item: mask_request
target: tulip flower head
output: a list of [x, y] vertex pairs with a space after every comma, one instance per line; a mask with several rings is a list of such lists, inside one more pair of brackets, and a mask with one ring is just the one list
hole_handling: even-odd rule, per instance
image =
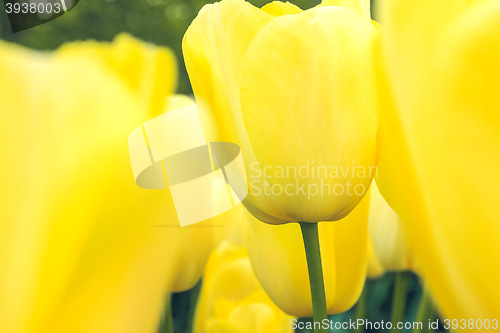
[[370, 21], [368, 1], [326, 1], [320, 6], [304, 11], [289, 3], [273, 2], [260, 9], [242, 0], [224, 0], [203, 8], [187, 30], [183, 42], [184, 59], [198, 104], [211, 112], [225, 141], [237, 143], [242, 149], [250, 192], [244, 204], [253, 215], [265, 223], [276, 224], [301, 221], [310, 222], [338, 220], [346, 216], [364, 196], [376, 171], [376, 135], [378, 123], [377, 107], [371, 57], [371, 44], [378, 31]]
[[[260, 222], [248, 212], [244, 212], [241, 225], [243, 242], [248, 252], [254, 271], [262, 286], [274, 302], [284, 311], [289, 314], [300, 317], [311, 317], [313, 313], [309, 288], [308, 266], [306, 260], [306, 255], [302, 241], [301, 230], [298, 224], [294, 223], [283, 225], [271, 225]], [[363, 288], [366, 275], [367, 257], [367, 228], [369, 199], [367, 195], [347, 217], [334, 223], [319, 223], [319, 240], [320, 244], [328, 314], [337, 314], [348, 310], [355, 304]]]
[[340, 220], [349, 214], [364, 196], [375, 174], [378, 115], [371, 47], [377, 32], [369, 17], [369, 4], [366, 0], [326, 1], [320, 6], [304, 11], [289, 3], [273, 2], [259, 9], [242, 0], [224, 0], [218, 3], [204, 6], [188, 29], [183, 40], [183, 55], [198, 105], [212, 114], [225, 141], [237, 143], [242, 150], [250, 192], [243, 203], [254, 217], [269, 224], [285, 224], [291, 222], [300, 222], [304, 242], [312, 294], [314, 320], [320, 321], [326, 319], [327, 313], [317, 222]]
[[293, 317], [285, 314], [274, 304], [261, 287], [253, 272], [246, 250], [242, 247], [224, 241], [211, 255], [205, 270], [202, 289], [196, 313], [194, 333], [246, 333], [291, 332], [290, 321]]
[[381, 265], [387, 270], [407, 270], [411, 268], [411, 263], [410, 248], [405, 223], [391, 207], [386, 202], [380, 193], [375, 182], [373, 182], [370, 188], [370, 204], [368, 228], [374, 253]]
[[165, 110], [166, 105], [177, 105], [178, 101], [166, 100], [176, 86], [176, 64], [170, 50], [149, 45], [126, 35], [119, 35], [113, 43], [81, 42], [66, 44], [52, 54], [41, 53], [0, 42], [0, 96], [1, 104], [0, 141], [7, 144], [0, 145], [3, 198], [0, 202], [0, 262], [2, 266], [0, 277], [0, 329], [1, 333], [80, 332], [153, 332], [157, 328], [165, 292], [188, 289], [199, 280], [214, 243], [210, 228], [186, 229], [172, 227], [177, 221], [172, 201], [167, 191], [149, 191], [138, 188], [133, 181], [126, 138], [135, 127]]

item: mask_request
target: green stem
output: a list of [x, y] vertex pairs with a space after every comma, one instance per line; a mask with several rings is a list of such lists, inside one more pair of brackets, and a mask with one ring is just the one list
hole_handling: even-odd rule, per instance
[[301, 228], [305, 250], [309, 274], [313, 313], [313, 327], [319, 323], [319, 328], [314, 329], [314, 333], [321, 332], [328, 332], [328, 329], [324, 329], [321, 327], [324, 319], [328, 319], [327, 312], [327, 308], [323, 276], [318, 231], [318, 223], [299, 222]]
[[403, 330], [397, 328], [397, 323], [403, 321], [404, 319], [406, 300], [408, 281], [409, 276], [408, 272], [397, 272], [396, 274], [394, 290], [393, 297], [391, 319], [392, 327], [395, 332], [400, 332]]
[[428, 319], [432, 316], [433, 308], [433, 303], [432, 298], [428, 289], [427, 286], [424, 286], [415, 317], [415, 322], [422, 322], [422, 329], [417, 329], [413, 330], [413, 333], [421, 333], [431, 329], [428, 328], [429, 323]]
[[171, 307], [171, 294], [168, 294], [165, 299], [164, 310], [162, 317], [160, 326], [159, 333], [172, 333], [174, 332], [173, 325], [173, 321]]
[[[432, 298], [431, 301], [431, 309], [429, 317], [430, 321], [430, 323], [434, 322], [436, 320], [437, 316], [436, 310], [432, 302]], [[428, 327], [426, 332], [431, 332], [435, 331], [435, 330], [429, 327]]]
[[[366, 307], [367, 291], [366, 284], [358, 301], [355, 308], [355, 319], [362, 319], [364, 320], [366, 316]], [[364, 325], [361, 325], [355, 329], [354, 332], [357, 333], [364, 333]]]
[[188, 315], [187, 322], [186, 332], [188, 333], [192, 333], [194, 325], [195, 314], [199, 296], [201, 289], [202, 283], [202, 279], [200, 279], [195, 286], [191, 289], [190, 294], [190, 302]]

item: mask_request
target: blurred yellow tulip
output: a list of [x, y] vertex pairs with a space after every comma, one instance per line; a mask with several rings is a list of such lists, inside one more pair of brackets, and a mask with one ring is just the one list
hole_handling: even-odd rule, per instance
[[205, 270], [202, 289], [196, 312], [194, 333], [279, 333], [292, 332], [290, 321], [293, 317], [286, 315], [274, 304], [261, 287], [254, 274], [246, 251], [244, 247], [234, 245], [224, 241], [211, 255]]
[[387, 203], [380, 193], [375, 182], [373, 182], [369, 191], [370, 203], [368, 221], [368, 227], [369, 235], [374, 254], [379, 262], [385, 270], [394, 271], [407, 270], [411, 269], [411, 263], [410, 248], [405, 225], [401, 218], [397, 214]]
[[[312, 317], [311, 295], [309, 288], [309, 279], [305, 252], [299, 225], [295, 223], [283, 225], [271, 225], [260, 222], [246, 211], [243, 218], [243, 234], [245, 244], [256, 275], [263, 287], [274, 302], [286, 313], [300, 317]], [[319, 223], [319, 235], [328, 314], [334, 314], [346, 311], [354, 305], [362, 291], [366, 275], [366, 255], [368, 210], [369, 204], [368, 197], [365, 197], [357, 207], [345, 218], [334, 223]]]
[[437, 0], [416, 1], [383, 1], [379, 19], [384, 29], [379, 49], [380, 89], [382, 106], [380, 171], [378, 183], [382, 195], [407, 224], [411, 242], [420, 268], [444, 316], [454, 319], [497, 319], [500, 315], [500, 286], [497, 279], [500, 274], [500, 214], [497, 206], [500, 201], [500, 174], [497, 169], [500, 164], [500, 102], [498, 95], [500, 84], [500, 0], [457, 1]]
[[1, 333], [86, 332], [156, 332], [166, 290], [188, 289], [199, 279], [213, 244], [214, 228], [179, 228], [172, 200], [168, 191], [152, 191], [141, 189], [134, 184], [128, 153], [127, 137], [134, 128], [155, 115], [175, 86], [175, 60], [169, 50], [144, 44], [128, 36], [120, 36], [115, 42], [103, 44], [92, 42], [69, 44], [50, 54], [32, 52], [11, 44], [0, 43], [0, 97], [1, 103], [0, 142], [2, 199], [0, 203], [0, 295], [0, 329]]
[[[173, 203], [170, 191], [167, 186], [169, 216], [159, 224], [153, 227], [166, 228], [165, 233], [169, 235], [165, 242], [170, 245], [165, 248], [172, 253], [165, 253], [164, 264], [168, 270], [168, 283], [167, 292], [181, 292], [192, 288], [202, 276], [205, 265], [211, 252], [219, 243], [223, 239], [233, 239], [238, 236], [233, 232], [239, 215], [238, 209], [244, 208], [241, 205], [222, 214], [188, 227], [181, 227]], [[168, 96], [165, 103], [165, 112], [170, 111], [194, 104], [194, 100], [186, 95], [177, 94]], [[208, 141], [215, 141], [217, 137], [214, 124], [200, 115], [205, 136]]]
[[272, 224], [280, 224], [299, 221], [316, 222], [341, 219], [347, 215], [363, 197], [374, 175], [378, 118], [371, 54], [371, 44], [377, 32], [369, 17], [369, 2], [364, 0], [326, 1], [322, 6], [303, 11], [289, 3], [273, 2], [260, 9], [242, 0], [223, 0], [219, 3], [204, 6], [184, 35], [183, 46], [184, 59], [198, 104], [212, 113], [224, 140], [237, 143], [242, 149], [251, 191], [244, 202], [249, 211], [260, 220]]
[[367, 242], [367, 272], [366, 274], [368, 279], [374, 279], [379, 277], [382, 276], [385, 271], [385, 270], [375, 252], [372, 241], [371, 241], [370, 237], [368, 237]]
[[58, 51], [56, 56], [65, 57], [76, 57], [94, 61], [101, 64], [105, 70], [113, 72], [121, 82], [125, 84], [131, 93], [139, 100], [141, 108], [148, 108], [149, 113], [143, 113], [153, 117], [165, 112], [165, 97], [175, 91], [177, 84], [177, 68], [175, 56], [172, 51], [166, 48], [160, 48], [140, 41], [127, 34], [122, 33], [116, 36], [112, 44], [94, 41], [74, 42], [63, 45]]

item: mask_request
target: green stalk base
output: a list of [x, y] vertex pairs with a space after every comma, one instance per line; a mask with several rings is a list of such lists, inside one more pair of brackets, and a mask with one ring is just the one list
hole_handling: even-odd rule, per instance
[[397, 323], [405, 321], [404, 320], [407, 291], [409, 276], [409, 272], [398, 272], [396, 274], [394, 290], [391, 316], [392, 330], [395, 332], [402, 332], [403, 330], [397, 328]]
[[[328, 329], [323, 329], [323, 324], [328, 321], [326, 298], [325, 292], [323, 275], [319, 242], [318, 227], [318, 223], [299, 222], [301, 228], [305, 250], [309, 275], [312, 301], [313, 315], [313, 327], [316, 325], [314, 332], [328, 332]], [[321, 327], [317, 328], [319, 322], [320, 326]]]

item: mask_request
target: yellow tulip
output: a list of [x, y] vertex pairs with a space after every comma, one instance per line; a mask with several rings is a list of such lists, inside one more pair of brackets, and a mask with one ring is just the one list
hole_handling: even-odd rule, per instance
[[386, 202], [380, 193], [375, 182], [373, 182], [370, 188], [370, 204], [368, 222], [368, 228], [371, 246], [373, 247], [374, 254], [379, 262], [385, 270], [396, 271], [411, 269], [411, 261], [410, 248], [404, 221], [399, 216]]
[[[260, 222], [246, 211], [243, 217], [243, 232], [244, 242], [257, 277], [270, 297], [286, 313], [300, 317], [311, 317], [313, 313], [309, 288], [309, 280], [305, 252], [299, 225], [295, 223], [283, 225], [271, 225]], [[346, 311], [354, 305], [362, 291], [366, 275], [366, 255], [368, 208], [370, 204], [366, 196], [357, 207], [345, 218], [334, 223], [319, 223], [319, 235], [328, 314], [334, 314]]]
[[369, 17], [369, 2], [362, 0], [327, 1], [320, 6], [304, 11], [289, 3], [274, 2], [259, 9], [242, 0], [224, 0], [215, 4], [205, 6], [189, 27], [183, 39], [183, 52], [186, 66], [198, 104], [212, 113], [224, 141], [238, 143], [244, 157], [250, 192], [243, 203], [253, 216], [268, 224], [285, 224], [291, 222], [300, 222], [306, 252], [315, 322], [326, 319], [328, 309], [325, 297], [317, 222], [340, 220], [349, 214], [363, 197], [374, 175], [376, 159], [376, 136], [378, 125], [378, 115], [371, 46], [378, 32]]
[[374, 174], [378, 120], [374, 78], [372, 73], [371, 44], [378, 32], [370, 20], [368, 2], [363, 0], [329, 1], [318, 7], [303, 11], [289, 3], [274, 2], [259, 9], [242, 0], [223, 0], [218, 3], [205, 6], [189, 27], [183, 39], [184, 57], [197, 102], [212, 113], [224, 140], [239, 144], [242, 150], [251, 191], [244, 202], [249, 211], [260, 220], [272, 224], [280, 224], [299, 221], [314, 222], [340, 219], [346, 216], [361, 199], [368, 187]]
[[165, 48], [160, 48], [142, 42], [127, 34], [122, 33], [116, 36], [112, 44], [92, 41], [80, 42], [73, 42], [62, 46], [57, 52], [57, 56], [64, 56], [91, 59], [101, 64], [106, 71], [110, 71], [117, 75], [118, 79], [128, 87], [130, 92], [138, 98], [141, 106], [149, 109], [150, 113], [143, 113], [153, 117], [165, 112], [165, 97], [176, 90], [177, 82], [177, 71], [176, 60], [172, 51]]
[[382, 40], [379, 46], [381, 75], [385, 70], [386, 76], [380, 75], [380, 89], [384, 111], [381, 123], [381, 144], [379, 189], [387, 201], [407, 224], [417, 261], [444, 316], [454, 319], [497, 319], [500, 315], [500, 287], [498, 283], [500, 272], [500, 214], [497, 207], [500, 200], [500, 175], [497, 168], [500, 163], [500, 103], [497, 96], [500, 85], [500, 2], [496, 0], [460, 1], [425, 0], [421, 1], [384, 1], [381, 8]]
[[[162, 229], [168, 238], [164, 239], [165, 244], [170, 244], [164, 248], [167, 252], [162, 264], [166, 266], [168, 274], [167, 292], [181, 292], [190, 289], [198, 282], [202, 275], [211, 251], [217, 246], [222, 239], [234, 239], [235, 235], [233, 230], [239, 213], [237, 209], [230, 210], [222, 214], [188, 227], [181, 227], [173, 203], [170, 191], [167, 186], [166, 192], [169, 215], [154, 227]], [[178, 94], [167, 97], [164, 108], [166, 112], [194, 104], [194, 100], [185, 95]], [[216, 141], [217, 135], [214, 124], [200, 115], [204, 134], [208, 141]]]
[[280, 333], [291, 332], [290, 323], [293, 317], [286, 315], [271, 301], [258, 282], [252, 269], [248, 256], [244, 247], [233, 245], [224, 241], [211, 255], [205, 270], [202, 289], [196, 311], [194, 332], [199, 333], [265, 333], [272, 332]]
[[1, 103], [0, 142], [2, 199], [0, 203], [0, 295], [0, 331], [5, 333], [82, 332], [156, 332], [166, 290], [188, 288], [198, 280], [213, 244], [210, 228], [177, 228], [168, 226], [178, 220], [168, 191], [152, 191], [141, 189], [134, 184], [128, 153], [127, 137], [134, 128], [155, 115], [175, 86], [175, 63], [170, 50], [147, 45], [123, 35], [110, 45], [91, 42], [69, 44], [52, 54], [36, 53], [10, 44], [0, 43], [0, 97]]
[[371, 240], [368, 236], [367, 243], [367, 278], [372, 279], [378, 278], [378, 277], [382, 276], [385, 270], [376, 254]]

